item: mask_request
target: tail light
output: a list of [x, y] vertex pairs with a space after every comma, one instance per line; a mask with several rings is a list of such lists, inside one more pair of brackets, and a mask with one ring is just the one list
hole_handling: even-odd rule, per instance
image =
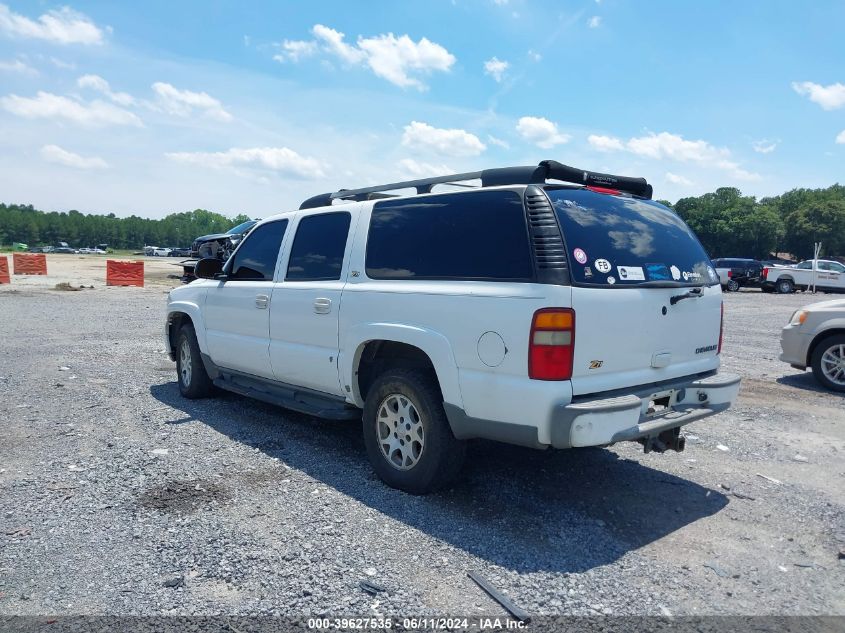
[[591, 191], [598, 193], [609, 195], [620, 195], [621, 193], [619, 190], [610, 188], [594, 186], [586, 186], [585, 188]]
[[732, 270], [728, 270], [727, 273], [728, 278], [732, 278], [733, 274], [733, 272]]
[[762, 279], [765, 280], [766, 280], [768, 275], [769, 269], [768, 267], [764, 267], [762, 270], [761, 275]]
[[530, 379], [545, 380], [567, 380], [571, 378], [573, 361], [575, 337], [575, 311], [567, 308], [545, 308], [535, 312], [532, 322], [529, 345], [528, 371]]
[[718, 343], [717, 354], [721, 353], [723, 338], [724, 309], [724, 305], [723, 302], [720, 306], [720, 331]]

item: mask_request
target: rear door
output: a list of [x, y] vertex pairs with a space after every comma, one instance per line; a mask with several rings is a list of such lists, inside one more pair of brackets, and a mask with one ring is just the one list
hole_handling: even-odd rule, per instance
[[345, 283], [352, 215], [347, 211], [320, 211], [299, 215], [286, 266], [272, 292], [272, 306], [270, 312], [270, 360], [275, 378], [282, 382], [335, 395], [343, 395], [338, 376], [338, 321], [342, 289]]
[[654, 202], [586, 190], [561, 189], [548, 191], [565, 238], [572, 279], [572, 305], [576, 315], [572, 387], [575, 395], [601, 392], [685, 376], [717, 368], [722, 302], [719, 279], [700, 243], [683, 221], [672, 211]]

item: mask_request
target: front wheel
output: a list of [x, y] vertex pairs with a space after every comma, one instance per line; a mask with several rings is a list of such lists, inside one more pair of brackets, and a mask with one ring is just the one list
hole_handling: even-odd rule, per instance
[[845, 392], [845, 335], [833, 335], [821, 341], [814, 349], [811, 360], [811, 365], [814, 376], [818, 382], [827, 388], [836, 391]]
[[788, 279], [782, 279], [777, 282], [776, 287], [778, 293], [783, 294], [789, 294], [795, 291], [794, 284], [792, 280]]
[[433, 373], [415, 369], [396, 368], [385, 372], [378, 377], [368, 392], [362, 417], [364, 439], [369, 459], [378, 476], [389, 486], [414, 494], [425, 494], [446, 486], [454, 480], [462, 467], [465, 455], [465, 444], [453, 436], [444, 410], [442, 395]]
[[201, 356], [194, 329], [191, 325], [182, 325], [176, 340], [177, 366], [177, 375], [180, 392], [185, 398], [194, 399], [208, 397], [213, 392], [213, 384], [205, 369]]

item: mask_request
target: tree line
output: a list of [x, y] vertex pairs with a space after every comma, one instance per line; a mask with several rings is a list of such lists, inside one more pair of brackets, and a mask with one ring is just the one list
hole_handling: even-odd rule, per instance
[[[822, 241], [824, 256], [845, 256], [845, 186], [836, 184], [825, 189], [794, 189], [779, 196], [757, 199], [752, 196], [743, 196], [739, 189], [726, 187], [700, 196], [683, 198], [674, 203], [660, 201], [674, 209], [694, 230], [711, 257], [749, 257], [764, 259], [778, 252], [790, 253], [800, 259], [812, 258], [814, 242]], [[52, 245], [63, 240], [78, 248], [105, 243], [114, 248], [139, 248], [145, 245], [170, 246], [188, 246], [196, 236], [222, 232], [250, 218], [242, 214], [232, 218], [203, 209], [171, 214], [162, 219], [151, 219], [134, 216], [119, 218], [113, 214], [105, 215], [83, 214], [74, 210], [65, 213], [39, 211], [31, 205], [0, 205], [0, 245], [21, 242], [31, 245]]]
[[837, 184], [824, 189], [795, 189], [775, 197], [766, 197], [759, 200], [752, 196], [743, 196], [739, 189], [726, 187], [697, 197], [682, 198], [673, 205], [665, 201], [660, 201], [674, 209], [696, 233], [711, 258], [724, 257], [746, 257], [765, 259], [776, 253], [790, 253], [800, 260], [813, 257], [813, 244], [820, 241], [823, 245], [822, 254], [829, 257], [845, 255], [845, 186]]
[[242, 214], [232, 218], [203, 209], [171, 214], [162, 219], [151, 219], [134, 216], [119, 218], [112, 214], [106, 215], [84, 214], [74, 210], [67, 212], [44, 212], [36, 209], [31, 205], [0, 204], [0, 245], [21, 242], [30, 245], [53, 245], [62, 240], [74, 247], [92, 247], [104, 243], [113, 248], [139, 249], [145, 245], [188, 247], [197, 236], [215, 233], [221, 233], [251, 218]]

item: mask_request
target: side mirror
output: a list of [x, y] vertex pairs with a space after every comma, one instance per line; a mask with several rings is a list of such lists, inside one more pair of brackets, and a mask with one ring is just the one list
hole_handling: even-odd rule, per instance
[[196, 263], [194, 273], [197, 278], [208, 279], [216, 279], [222, 272], [224, 263], [220, 260], [216, 258], [203, 258]]

